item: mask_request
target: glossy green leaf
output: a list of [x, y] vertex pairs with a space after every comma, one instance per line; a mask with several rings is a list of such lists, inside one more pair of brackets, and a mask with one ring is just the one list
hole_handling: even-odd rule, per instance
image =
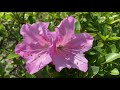
[[109, 36], [105, 36], [99, 33], [97, 34], [99, 35], [101, 39], [105, 41], [108, 37]]
[[97, 66], [91, 66], [93, 72], [93, 76], [95, 76], [99, 71], [99, 67]]
[[120, 53], [110, 53], [108, 54], [107, 54], [105, 58], [106, 58], [106, 62], [109, 63], [107, 62], [111, 62], [119, 58], [120, 58]]
[[111, 72], [110, 74], [113, 75], [119, 75], [119, 70], [116, 68], [114, 68]]
[[79, 31], [81, 30], [80, 22], [78, 20], [75, 25], [76, 25], [76, 30]]
[[112, 52], [113, 53], [117, 51], [117, 49], [115, 45], [116, 44], [112, 44], [110, 47]]
[[108, 40], [112, 41], [116, 40], [120, 40], [120, 37], [111, 37], [106, 40]]
[[20, 56], [14, 53], [10, 53], [7, 57], [7, 59], [19, 58], [18, 57]]
[[117, 22], [120, 22], [120, 19], [118, 19], [114, 21], [109, 24], [113, 24]]
[[104, 44], [102, 42], [98, 42], [98, 46], [97, 44], [98, 47], [103, 47]]

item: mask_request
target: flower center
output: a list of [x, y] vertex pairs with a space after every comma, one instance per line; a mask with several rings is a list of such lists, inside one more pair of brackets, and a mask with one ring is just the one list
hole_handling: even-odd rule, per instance
[[57, 50], [58, 50], [62, 51], [64, 47], [61, 45], [60, 44], [57, 48]]

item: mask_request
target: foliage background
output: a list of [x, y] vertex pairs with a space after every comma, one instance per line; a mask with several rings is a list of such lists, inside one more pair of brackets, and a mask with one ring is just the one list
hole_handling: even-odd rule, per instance
[[[119, 71], [120, 71], [120, 21], [120, 13], [118, 12], [0, 12], [0, 77], [3, 78], [115, 78], [113, 77], [118, 78], [120, 77]], [[53, 30], [58, 25], [63, 18], [67, 17], [68, 16], [73, 16], [77, 19], [75, 32], [78, 33], [87, 32], [94, 36], [94, 44], [92, 48], [92, 49], [85, 53], [85, 57], [88, 59], [89, 63], [89, 67], [88, 72], [84, 73], [78, 70], [74, 69], [63, 69], [60, 73], [56, 72], [54, 66], [50, 65], [50, 64], [45, 67], [45, 68], [33, 75], [31, 75], [26, 72], [25, 65], [25, 60], [24, 60], [20, 57], [14, 53], [15, 46], [22, 41], [22, 37], [20, 34], [20, 29], [22, 25], [22, 24], [27, 23], [31, 23], [31, 24], [38, 21], [49, 22], [50, 22], [49, 30]]]

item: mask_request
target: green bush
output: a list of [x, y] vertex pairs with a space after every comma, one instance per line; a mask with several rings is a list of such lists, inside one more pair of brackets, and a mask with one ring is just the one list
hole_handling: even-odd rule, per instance
[[[116, 78], [120, 77], [119, 73], [120, 69], [120, 41], [120, 13], [118, 12], [0, 12], [0, 63], [0, 77], [3, 78], [38, 78], [36, 77], [45, 78], [55, 78], [59, 77], [64, 78], [99, 78], [104, 77], [102, 78], [112, 77], [116, 77]], [[50, 65], [48, 65], [37, 73], [33, 75], [31, 75], [26, 72], [25, 65], [25, 60], [20, 57], [20, 56], [15, 54], [14, 50], [16, 45], [22, 41], [22, 37], [20, 34], [20, 30], [21, 26], [25, 23], [33, 23], [38, 21], [49, 22], [50, 22], [49, 30], [53, 30], [60, 23], [63, 18], [67, 17], [68, 16], [73, 16], [77, 19], [75, 32], [78, 33], [87, 32], [94, 36], [94, 43], [92, 49], [85, 53], [85, 57], [88, 59], [89, 63], [89, 67], [88, 72], [84, 73], [78, 70], [74, 69], [66, 69], [68, 68], [63, 69], [60, 73], [56, 72], [54, 66]]]

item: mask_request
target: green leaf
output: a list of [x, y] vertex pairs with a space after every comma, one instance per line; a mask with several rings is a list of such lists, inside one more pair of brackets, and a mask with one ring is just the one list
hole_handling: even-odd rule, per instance
[[16, 54], [12, 52], [13, 53], [11, 53], [7, 56], [7, 60], [8, 59], [18, 58], [20, 56]]
[[106, 58], [106, 62], [109, 63], [107, 62], [111, 62], [119, 58], [120, 58], [120, 54], [118, 53], [111, 53], [107, 54], [105, 58]]
[[101, 17], [97, 20], [100, 20], [98, 22], [100, 23], [105, 22], [106, 18], [107, 17]]
[[33, 75], [26, 73], [26, 78], [37, 78], [35, 77], [37, 76]]
[[99, 41], [97, 46], [99, 47], [103, 47], [105, 45], [101, 42], [100, 43]]
[[97, 34], [95, 33], [88, 33], [90, 34], [94, 37], [96, 37]]
[[106, 40], [108, 40], [112, 41], [113, 39], [113, 41], [116, 40], [120, 40], [120, 37], [111, 37]]
[[89, 52], [90, 55], [95, 55], [97, 53], [95, 52]]
[[5, 19], [9, 21], [13, 20], [12, 19], [11, 13], [6, 13]]
[[0, 29], [3, 29], [4, 27], [4, 25], [2, 23], [0, 26]]
[[114, 68], [111, 72], [110, 74], [113, 75], [119, 75], [119, 70], [116, 68]]
[[67, 17], [67, 13], [66, 12], [62, 12], [61, 14], [60, 12], [60, 17], [63, 18]]
[[32, 25], [33, 22], [34, 24], [34, 20], [32, 16], [29, 16], [28, 19]]
[[116, 50], [116, 46], [117, 45], [113, 44], [110, 46], [112, 53], [115, 53], [117, 49]]
[[82, 20], [85, 22], [88, 20], [84, 17]]
[[91, 66], [93, 72], [93, 76], [95, 76], [99, 71], [99, 67], [97, 66]]
[[75, 25], [76, 25], [76, 30], [79, 31], [80, 31], [81, 27], [80, 22], [78, 20]]
[[4, 16], [4, 12], [0, 12], [0, 18], [2, 18]]
[[103, 40], [105, 41], [108, 37], [108, 34], [107, 36], [101, 35], [103, 34], [98, 33], [99, 37]]
[[51, 31], [53, 31], [55, 27], [55, 23], [53, 21], [51, 22], [50, 23], [49, 27]]
[[101, 65], [101, 63], [105, 63], [105, 59], [104, 55], [100, 55], [98, 58], [98, 60], [96, 60], [96, 64], [98, 65]]
[[91, 78], [93, 78], [99, 71], [99, 67], [97, 66], [92, 66], [89, 64], [88, 72], [88, 76], [86, 77]]
[[101, 47], [95, 46], [97, 47], [93, 47], [94, 49], [100, 53], [103, 53], [103, 49]]
[[4, 38], [0, 36], [0, 43], [1, 41], [1, 40]]
[[113, 24], [117, 22], [120, 22], [120, 19], [118, 19], [114, 21], [109, 24]]

